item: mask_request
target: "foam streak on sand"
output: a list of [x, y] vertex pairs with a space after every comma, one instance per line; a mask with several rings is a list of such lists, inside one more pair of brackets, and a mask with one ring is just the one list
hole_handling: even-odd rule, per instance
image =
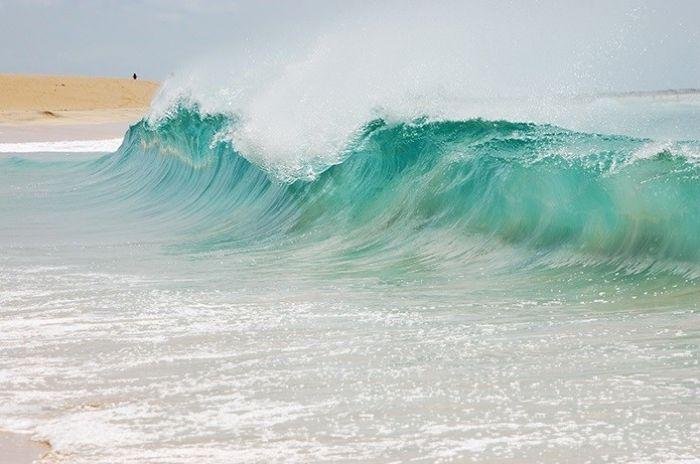
[[52, 76], [0, 75], [0, 153], [62, 152], [67, 153], [112, 152], [119, 148], [128, 125], [137, 121], [145, 114], [157, 86], [155, 82], [128, 79]]
[[123, 138], [113, 138], [101, 140], [81, 140], [40, 142], [14, 143], [0, 143], [0, 153], [22, 153], [51, 152], [74, 153], [79, 152], [83, 153], [90, 152], [112, 152], [117, 150], [122, 142]]
[[147, 111], [150, 101], [158, 86], [156, 82], [127, 79], [84, 77], [11, 75], [0, 75], [0, 153], [63, 152], [111, 152], [117, 149], [129, 124], [137, 122]]

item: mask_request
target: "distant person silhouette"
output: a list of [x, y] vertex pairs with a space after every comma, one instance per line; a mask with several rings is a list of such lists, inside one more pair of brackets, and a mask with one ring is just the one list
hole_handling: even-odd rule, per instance
[[133, 80], [137, 80], [137, 76], [138, 77], [136, 73], [133, 73]]

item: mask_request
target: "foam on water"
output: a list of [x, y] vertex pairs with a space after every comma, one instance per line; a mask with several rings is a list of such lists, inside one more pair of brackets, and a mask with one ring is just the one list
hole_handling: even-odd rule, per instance
[[143, 122], [131, 128], [118, 152], [108, 155], [37, 155], [0, 158], [0, 343], [0, 427], [31, 431], [52, 443], [56, 457], [71, 463], [152, 462], [196, 463], [418, 460], [581, 461], [581, 456], [608, 462], [693, 460], [700, 435], [697, 407], [700, 332], [697, 241], [698, 167], [692, 158], [697, 142], [670, 142], [573, 132], [553, 126], [503, 121], [370, 121], [350, 140], [338, 165], [305, 157], [314, 176], [274, 170], [274, 164], [249, 162], [221, 133], [237, 123], [230, 115], [206, 115], [182, 107], [155, 125]]
[[[130, 128], [123, 140], [1, 145], [0, 170], [0, 428], [29, 431], [51, 442], [55, 459], [65, 463], [436, 462], [690, 462], [698, 459], [700, 378], [700, 108], [696, 94], [594, 95], [622, 82], [627, 89], [654, 62], [632, 63], [622, 58], [632, 49], [647, 57], [640, 24], [667, 12], [617, 3], [505, 2], [496, 8], [441, 8], [385, 2], [325, 27], [306, 42], [245, 51], [245, 43], [179, 71], [165, 83], [148, 117]], [[23, 151], [84, 151], [84, 155], [35, 153], [23, 156]], [[679, 27], [676, 21], [664, 38], [670, 44]], [[554, 10], [559, 21], [543, 20]]]

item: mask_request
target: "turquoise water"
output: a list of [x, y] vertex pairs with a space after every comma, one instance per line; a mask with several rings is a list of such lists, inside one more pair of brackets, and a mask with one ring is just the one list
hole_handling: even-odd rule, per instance
[[700, 143], [692, 138], [659, 139], [568, 130], [554, 125], [483, 119], [371, 120], [355, 129], [334, 157], [307, 156], [293, 166], [242, 153], [227, 133], [240, 122], [234, 117], [181, 107], [162, 120], [133, 125], [117, 153], [102, 155], [37, 154], [0, 157], [0, 340], [0, 426], [31, 431], [48, 440], [67, 462], [317, 462], [321, 461], [688, 462], [700, 458], [700, 365]]

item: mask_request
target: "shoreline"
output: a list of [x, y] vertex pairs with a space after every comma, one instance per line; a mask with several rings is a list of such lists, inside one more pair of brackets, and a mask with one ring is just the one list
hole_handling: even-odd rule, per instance
[[12, 124], [0, 123], [0, 144], [36, 143], [41, 142], [62, 142], [92, 140], [103, 140], [119, 138], [123, 138], [130, 125], [137, 123], [145, 114], [147, 110], [143, 108], [143, 112], [136, 113], [132, 119], [122, 120], [64, 123], [58, 124], [34, 122], [22, 124]]
[[2, 430], [0, 432], [0, 454], [5, 462], [13, 464], [31, 464], [39, 461], [48, 455], [52, 451], [49, 442], [33, 440], [30, 435], [26, 434], [10, 432]]
[[[106, 141], [123, 138], [130, 125], [135, 123], [144, 117], [150, 106], [150, 101], [158, 87], [158, 83], [146, 81], [133, 81], [128, 79], [0, 74], [0, 157], [7, 153], [1, 149], [2, 145], [23, 144], [33, 145], [45, 143], [80, 141]], [[42, 461], [53, 452], [50, 443], [33, 439], [31, 434], [0, 429], [0, 462], [11, 464], [30, 464]]]
[[146, 115], [159, 84], [151, 81], [119, 78], [25, 75], [15, 74], [0, 74], [0, 143], [61, 142], [83, 140], [102, 140], [122, 138], [130, 125], [136, 123]]
[[0, 101], [0, 125], [9, 126], [30, 126], [34, 125], [43, 126], [57, 126], [79, 124], [98, 124], [112, 122], [125, 122], [134, 120], [135, 118], [140, 119], [149, 109], [148, 105], [140, 107], [126, 108], [100, 108], [85, 110], [43, 110], [39, 109], [17, 110], [8, 110], [2, 109]]

